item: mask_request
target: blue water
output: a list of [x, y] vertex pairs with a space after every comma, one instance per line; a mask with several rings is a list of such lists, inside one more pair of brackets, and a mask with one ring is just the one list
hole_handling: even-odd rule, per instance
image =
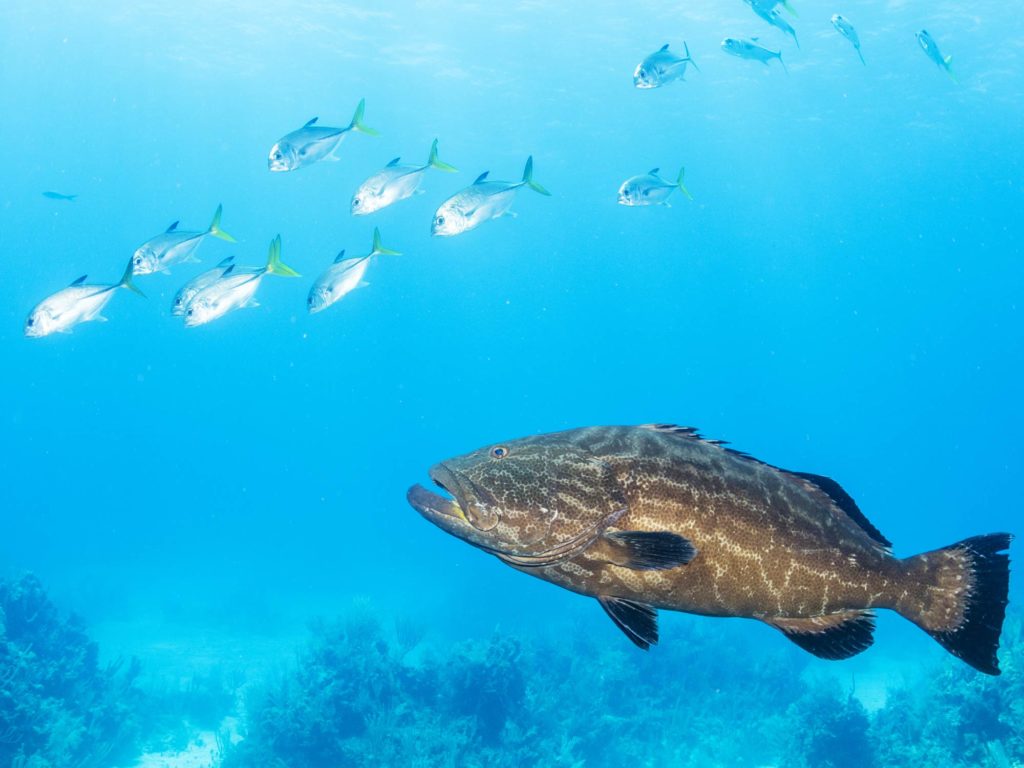
[[[103, 633], [105, 654], [140, 651], [138, 638], [219, 631], [245, 648], [249, 638], [302, 633], [310, 616], [338, 616], [358, 598], [385, 616], [416, 616], [436, 637], [487, 638], [497, 628], [527, 636], [573, 626], [612, 647], [626, 642], [593, 602], [528, 578], [426, 524], [405, 502], [405, 491], [435, 462], [502, 439], [590, 424], [684, 422], [773, 464], [837, 478], [903, 557], [980, 533], [1019, 529], [1022, 446], [1024, 167], [1024, 28], [1018, 8], [999, 2], [797, 2], [800, 49], [736, 0], [707, 3], [272, 3], [32, 3], [15, 0], [0, 7], [0, 146], [5, 147], [0, 195], [0, 402], [0, 573], [38, 573], [62, 608], [78, 612]], [[178, 219], [188, 229], [203, 229], [219, 203], [237, 246], [211, 239], [199, 248], [201, 261], [136, 279], [148, 299], [118, 291], [100, 322], [42, 339], [22, 337], [31, 306], [80, 275], [114, 283], [134, 248]], [[227, 256], [258, 267], [279, 232], [285, 259], [303, 279], [265, 278], [255, 307], [193, 330], [168, 315], [170, 300], [183, 281]], [[440, 202], [487, 169], [493, 178], [517, 180], [529, 154], [550, 199], [521, 189], [509, 216], [452, 239], [430, 238], [429, 221]], [[266, 170], [270, 145], [315, 115], [325, 125], [345, 125], [361, 97], [378, 138], [350, 134], [334, 161], [279, 175]], [[422, 194], [366, 218], [349, 216], [349, 198], [360, 182], [395, 156], [422, 163], [434, 137], [459, 174], [426, 173]], [[402, 256], [379, 258], [362, 288], [320, 315], [305, 312], [307, 287], [341, 248], [367, 253], [374, 225]], [[906, 621], [884, 618], [869, 654], [837, 665], [944, 664], [946, 652]], [[684, 165], [692, 202], [674, 194], [671, 209], [617, 206], [618, 184], [657, 165], [669, 179]], [[701, 70], [654, 92], [632, 88], [635, 64], [666, 42], [681, 50], [685, 39]], [[785, 639], [760, 625], [674, 616], [664, 621], [663, 646], [694, 622], [775, 648]], [[754, 36], [784, 55], [789, 70], [728, 57], [717, 45], [726, 36]], [[922, 27], [951, 55], [959, 86], [923, 55], [913, 36]], [[837, 10], [858, 26], [867, 66], [827, 22]], [[42, 197], [47, 189], [80, 195], [72, 204]]]

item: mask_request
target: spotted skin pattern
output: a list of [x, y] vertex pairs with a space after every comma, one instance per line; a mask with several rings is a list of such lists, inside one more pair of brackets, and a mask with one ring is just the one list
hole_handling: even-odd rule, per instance
[[[509, 441], [443, 462], [431, 469], [432, 478], [455, 498], [451, 501], [414, 486], [409, 501], [431, 522], [522, 571], [582, 595], [626, 600], [645, 606], [719, 617], [747, 617], [764, 621], [793, 637], [820, 633], [862, 620], [860, 641], [839, 648], [810, 650], [830, 658], [844, 658], [871, 645], [872, 608], [893, 609], [934, 635], [961, 630], [977, 586], [972, 552], [959, 545], [905, 559], [894, 558], [885, 539], [868, 523], [841, 489], [826, 478], [807, 478], [761, 462], [699, 436], [695, 430], [668, 425], [585, 428]], [[622, 532], [670, 533], [685, 538], [697, 552], [691, 560], [662, 569], [632, 567], [615, 556], [614, 536]], [[1005, 600], [1005, 588], [995, 630], [996, 648]]]

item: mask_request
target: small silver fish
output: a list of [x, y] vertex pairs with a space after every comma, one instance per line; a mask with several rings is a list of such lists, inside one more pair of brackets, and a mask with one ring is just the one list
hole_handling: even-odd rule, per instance
[[171, 314], [175, 316], [183, 316], [186, 307], [191, 301], [194, 296], [223, 276], [227, 275], [233, 268], [232, 262], [235, 256], [231, 256], [224, 259], [214, 268], [204, 272], [190, 280], [177, 291], [172, 303]]
[[432, 144], [427, 163], [423, 165], [399, 165], [400, 158], [394, 158], [385, 168], [366, 179], [357, 190], [351, 201], [350, 208], [352, 215], [365, 215], [382, 209], [398, 201], [406, 199], [415, 194], [427, 169], [432, 168], [448, 172], [457, 172], [456, 167], [439, 160], [437, 148], [439, 140], [435, 139]]
[[959, 83], [951, 68], [952, 56], [950, 55], [944, 57], [941, 53], [937, 44], [927, 31], [922, 29], [916, 36], [917, 41], [924, 52], [935, 64], [944, 69], [954, 83]]
[[136, 249], [133, 257], [134, 275], [142, 275], [157, 272], [169, 273], [169, 267], [178, 263], [199, 261], [194, 255], [202, 241], [211, 236], [233, 243], [238, 241], [220, 228], [223, 207], [219, 205], [208, 229], [202, 232], [178, 230], [178, 220], [170, 225], [166, 231], [150, 239]]
[[383, 247], [379, 231], [376, 227], [373, 234], [373, 243], [371, 252], [364, 256], [345, 258], [343, 249], [337, 256], [332, 264], [316, 280], [310, 290], [307, 301], [308, 313], [314, 314], [324, 310], [354, 290], [369, 285], [364, 280], [365, 274], [373, 258], [380, 255], [401, 255], [400, 252]]
[[831, 18], [831, 22], [834, 28], [844, 37], [851, 42], [863, 64], [867, 65], [861, 51], [861, 46], [858, 33], [852, 24], [846, 18], [839, 14], [834, 14]]
[[758, 17], [787, 34], [792, 36], [798, 48], [800, 47], [795, 29], [782, 17], [780, 11], [774, 7], [770, 7], [765, 3], [759, 2], [759, 0], [744, 0], [751, 8]]
[[618, 191], [618, 204], [626, 206], [639, 206], [662, 205], [666, 207], [670, 207], [667, 199], [677, 188], [691, 200], [692, 196], [683, 184], [685, 168], [681, 168], [675, 183], [669, 182], [658, 175], [660, 168], [654, 168], [649, 173], [632, 177], [623, 182]]
[[54, 200], [72, 202], [79, 196], [76, 194], [65, 194], [53, 191], [46, 191], [42, 193], [44, 197]]
[[533, 163], [531, 155], [526, 162], [521, 182], [487, 181], [488, 171], [481, 174], [472, 185], [458, 192], [443, 203], [436, 212], [430, 228], [433, 236], [454, 236], [475, 228], [485, 222], [499, 217], [507, 213], [516, 192], [521, 187], [526, 186], [543, 195], [550, 196], [549, 192], [533, 179]]
[[114, 284], [85, 284], [86, 274], [74, 281], [67, 287], [47, 297], [34, 307], [27, 318], [24, 328], [24, 336], [31, 338], [40, 338], [57, 332], [70, 333], [73, 327], [81, 323], [94, 320], [101, 321], [107, 320], [100, 313], [119, 288], [126, 288], [140, 295], [145, 295], [132, 283], [133, 265], [130, 259], [120, 281]]
[[373, 136], [379, 135], [377, 130], [368, 127], [362, 122], [365, 106], [365, 100], [360, 100], [350, 124], [344, 128], [321, 126], [316, 125], [318, 118], [314, 117], [301, 128], [285, 135], [271, 148], [268, 160], [269, 170], [273, 172], [292, 171], [326, 159], [336, 160], [334, 153], [347, 134], [353, 131]]
[[726, 53], [745, 59], [759, 61], [767, 66], [770, 59], [778, 59], [782, 65], [784, 70], [788, 71], [782, 58], [781, 51], [775, 52], [757, 44], [758, 37], [749, 39], [725, 38], [720, 45]]
[[185, 324], [187, 328], [205, 324], [221, 317], [235, 309], [259, 306], [252, 298], [265, 275], [270, 274], [287, 277], [300, 277], [299, 273], [283, 263], [280, 258], [281, 240], [279, 234], [270, 244], [267, 263], [264, 267], [228, 270], [213, 282], [195, 294], [184, 310]]
[[684, 80], [685, 71], [688, 64], [692, 65], [695, 70], [700, 71], [690, 54], [686, 42], [684, 41], [685, 56], [681, 57], [670, 51], [668, 42], [662, 48], [646, 57], [635, 69], [633, 78], [634, 86], [639, 89], [650, 89], [663, 86], [675, 80]]

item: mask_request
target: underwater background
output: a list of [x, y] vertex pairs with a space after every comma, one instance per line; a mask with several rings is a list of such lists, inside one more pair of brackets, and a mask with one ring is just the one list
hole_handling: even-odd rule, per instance
[[[994, 530], [1021, 533], [1024, 171], [1024, 24], [1017, 6], [995, 2], [794, 0], [799, 47], [737, 0], [695, 3], [523, 2], [45, 2], [0, 4], [0, 145], [6, 147], [0, 189], [0, 582], [0, 766], [336, 766], [340, 765], [677, 766], [1013, 765], [1024, 762], [1024, 654], [1020, 580], [1013, 576], [998, 679], [973, 672], [910, 623], [883, 611], [873, 648], [844, 663], [814, 659], [759, 623], [662, 613], [662, 644], [646, 654], [631, 646], [593, 601], [525, 577], [427, 524], [404, 500], [432, 463], [503, 439], [593, 424], [683, 423], [779, 466], [835, 477], [903, 557]], [[117, 291], [100, 322], [42, 339], [23, 338], [24, 318], [38, 301], [81, 275], [113, 284], [135, 248], [179, 218], [186, 229], [203, 229], [219, 203], [235, 243], [204, 242], [196, 264], [135, 278], [148, 299]], [[227, 256], [257, 267], [280, 232], [283, 258], [304, 278], [264, 280], [258, 306], [188, 330], [168, 310], [183, 281]], [[509, 216], [454, 238], [431, 238], [430, 221], [439, 203], [482, 173], [517, 181], [528, 155], [550, 198], [521, 190]], [[282, 175], [267, 172], [268, 148], [312, 117], [342, 127], [365, 96], [365, 122], [381, 136], [349, 135], [332, 161]], [[394, 157], [424, 163], [433, 138], [460, 174], [425, 173], [422, 194], [366, 218], [348, 213], [355, 187]], [[362, 288], [319, 315], [305, 312], [307, 287], [340, 251], [368, 253], [374, 226], [400, 255], [379, 257]], [[670, 208], [617, 206], [619, 184], [656, 166], [671, 180], [683, 165], [693, 202], [676, 193]], [[681, 51], [685, 40], [700, 70], [655, 91], [635, 90], [630, 77], [639, 60], [667, 42]], [[789, 69], [729, 57], [718, 47], [724, 36], [758, 37]], [[924, 27], [953, 58], [956, 83], [921, 53], [913, 34]], [[828, 22], [839, 11], [858, 27], [866, 65]]]

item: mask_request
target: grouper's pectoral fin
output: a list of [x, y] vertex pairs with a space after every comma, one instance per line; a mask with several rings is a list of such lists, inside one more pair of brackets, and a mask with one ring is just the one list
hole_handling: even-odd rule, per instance
[[696, 556], [697, 550], [689, 540], [675, 533], [661, 532], [622, 531], [618, 532], [607, 532], [595, 541], [588, 551], [591, 556], [612, 564], [637, 570], [664, 570], [687, 564]]
[[599, 603], [612, 620], [626, 635], [635, 645], [644, 650], [658, 643], [659, 636], [658, 632], [657, 611], [652, 606], [623, 598], [604, 596], [597, 596]]
[[851, 657], [865, 650], [872, 645], [876, 618], [871, 610], [851, 609], [831, 614], [807, 618], [764, 618], [765, 623], [778, 629], [800, 647], [818, 657], [831, 660], [839, 660]]

